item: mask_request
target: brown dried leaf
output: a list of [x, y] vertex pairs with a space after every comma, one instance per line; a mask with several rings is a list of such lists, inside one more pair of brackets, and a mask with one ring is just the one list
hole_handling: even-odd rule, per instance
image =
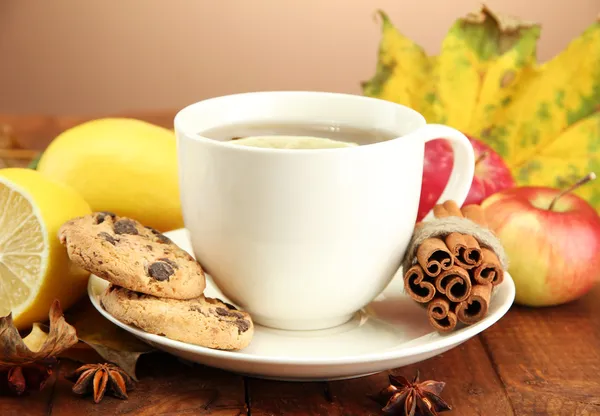
[[7, 316], [0, 318], [0, 370], [10, 368], [14, 366], [23, 366], [44, 360], [54, 358], [77, 343], [78, 339], [75, 328], [65, 321], [59, 300], [54, 300], [49, 312], [49, 332], [45, 333], [37, 323], [30, 334], [23, 339], [13, 324], [12, 313]]
[[[135, 370], [138, 359], [143, 354], [155, 351], [152, 347], [107, 320], [95, 309], [87, 296], [73, 307], [69, 309], [68, 318], [77, 331], [79, 339], [92, 348], [106, 361], [114, 363], [122, 369], [133, 379], [137, 381]], [[97, 360], [81, 360], [81, 354], [76, 356], [73, 349], [65, 352], [62, 356], [84, 362], [97, 362]]]

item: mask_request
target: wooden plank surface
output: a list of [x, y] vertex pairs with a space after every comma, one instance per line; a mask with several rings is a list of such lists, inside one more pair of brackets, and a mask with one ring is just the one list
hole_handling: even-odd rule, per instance
[[[423, 379], [430, 378], [445, 381], [447, 385], [442, 395], [455, 408], [451, 415], [518, 416], [538, 415], [561, 416], [600, 416], [600, 286], [585, 297], [570, 304], [551, 308], [532, 309], [514, 306], [504, 318], [481, 335], [450, 351], [421, 363], [392, 371], [410, 378], [419, 368]], [[45, 390], [20, 398], [0, 397], [0, 416], [49, 415], [201, 415], [248, 415], [261, 416], [292, 415], [327, 415], [364, 416], [381, 414], [378, 405], [368, 398], [387, 384], [387, 372], [363, 378], [325, 383], [290, 383], [253, 379], [197, 365], [189, 366], [166, 354], [152, 354], [143, 357], [138, 367], [139, 384], [126, 402], [109, 397], [96, 406], [90, 399], [71, 394], [71, 383], [63, 379], [63, 375], [75, 367], [75, 363], [63, 361], [56, 377], [51, 380]], [[57, 117], [0, 115], [0, 124], [9, 125], [22, 148], [41, 150], [61, 131], [87, 119], [82, 117]], [[171, 128], [175, 111], [152, 114], [125, 114]]]
[[554, 307], [537, 309], [513, 306], [506, 316], [480, 336], [500, 378], [505, 386], [516, 415], [583, 416], [600, 415], [600, 285], [584, 297], [572, 303]]
[[[388, 373], [384, 372], [367, 377], [326, 383], [282, 383], [253, 379], [248, 381], [251, 400], [250, 407], [252, 416], [306, 415], [361, 416], [381, 414], [379, 405], [368, 397], [377, 393], [388, 384]], [[509, 416], [513, 414], [502, 384], [496, 374], [479, 339], [475, 338], [454, 349], [423, 362], [392, 371], [395, 374], [400, 374], [410, 379], [420, 370], [421, 380], [432, 379], [445, 381], [447, 385], [443, 392], [442, 397], [451, 403], [457, 414], [464, 416], [478, 415], [495, 416]]]
[[36, 416], [40, 415], [65, 416], [96, 415], [100, 416], [117, 415], [155, 416], [160, 415], [207, 415], [230, 416], [247, 415], [244, 381], [241, 376], [207, 367], [183, 363], [175, 357], [162, 353], [143, 355], [138, 365], [138, 374], [139, 381], [127, 400], [120, 400], [107, 395], [100, 404], [95, 404], [91, 397], [74, 395], [71, 390], [73, 383], [63, 377], [77, 368], [77, 364], [69, 360], [62, 361], [58, 376], [41, 392], [34, 392], [22, 397], [0, 397], [0, 416]]
[[20, 397], [7, 397], [0, 395], [0, 416], [37, 416], [48, 415], [51, 413], [52, 403], [54, 396], [53, 388], [56, 380], [56, 374], [52, 374], [54, 375], [49, 379], [45, 388], [40, 392], [33, 392]]
[[[247, 415], [243, 377], [234, 374], [198, 365], [186, 365], [174, 357], [162, 353], [143, 356], [139, 365], [139, 382], [127, 401], [107, 397], [100, 405], [95, 405], [90, 399], [73, 395], [71, 389], [73, 384], [61, 377], [57, 382], [54, 391], [52, 416], [83, 415], [118, 415], [129, 414], [139, 416], [152, 416], [170, 414], [209, 415], [230, 416]], [[64, 367], [62, 373], [76, 366], [69, 365]]]
[[[442, 397], [452, 406], [454, 411], [449, 413], [464, 416], [484, 415], [489, 416], [509, 416], [513, 415], [510, 404], [507, 399], [503, 386], [496, 374], [479, 339], [473, 338], [465, 343], [442, 354], [422, 362], [391, 371], [394, 374], [402, 375], [410, 379], [419, 371], [422, 380], [432, 379], [446, 382], [446, 386], [442, 393]], [[364, 414], [363, 410], [370, 409], [366, 398], [365, 390], [372, 389], [374, 394], [387, 385], [386, 377], [377, 375], [364, 379], [358, 379], [331, 383], [332, 396], [340, 401], [346, 414], [358, 416]]]

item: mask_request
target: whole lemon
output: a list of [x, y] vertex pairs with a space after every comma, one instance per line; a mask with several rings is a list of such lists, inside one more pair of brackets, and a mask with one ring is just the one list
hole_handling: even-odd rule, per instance
[[93, 211], [110, 211], [122, 216], [134, 218], [146, 225], [164, 231], [175, 229], [183, 226], [179, 192], [176, 147], [176, 139], [173, 131], [140, 120], [125, 118], [104, 118], [83, 123], [65, 131], [55, 138], [40, 158], [37, 169], [45, 176], [68, 185], [77, 191], [90, 205]]
[[62, 309], [67, 309], [85, 293], [89, 274], [71, 263], [65, 250], [58, 239], [58, 230], [67, 221], [75, 217], [91, 214], [91, 210], [86, 201], [71, 188], [52, 180], [33, 170], [20, 168], [0, 168], [0, 316], [5, 316], [12, 312], [15, 326], [19, 329], [29, 328], [33, 322], [46, 321], [49, 309], [54, 299], [60, 299]]

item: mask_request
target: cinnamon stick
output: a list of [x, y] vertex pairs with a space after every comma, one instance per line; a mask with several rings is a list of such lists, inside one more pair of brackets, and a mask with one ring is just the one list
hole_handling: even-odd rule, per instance
[[448, 212], [442, 204], [438, 204], [434, 206], [433, 211], [434, 217], [439, 218], [444, 218], [449, 216], [449, 214]]
[[471, 294], [468, 299], [456, 305], [455, 313], [459, 321], [469, 325], [478, 322], [484, 318], [487, 314], [489, 306], [492, 288], [492, 284], [484, 284], [482, 285], [477, 285], [473, 286]]
[[422, 268], [418, 263], [407, 270], [404, 276], [404, 286], [406, 291], [412, 299], [420, 303], [426, 303], [432, 300], [436, 293], [435, 287], [432, 283], [425, 280], [425, 275]]
[[429, 303], [428, 308], [428, 318], [431, 325], [440, 332], [450, 332], [455, 328], [458, 322], [457, 316], [451, 309], [450, 303], [447, 299], [441, 298], [436, 298]]
[[472, 285], [470, 277], [467, 271], [463, 268], [455, 264], [451, 269], [443, 272], [436, 278], [435, 287], [439, 293], [445, 295], [451, 302], [461, 302], [465, 300], [470, 296], [472, 289]]
[[463, 217], [461, 210], [454, 200], [448, 200], [442, 204], [438, 204], [434, 206], [433, 211], [435, 218], [444, 218], [452, 216]]
[[460, 208], [456, 202], [452, 200], [448, 200], [443, 203], [443, 206], [450, 216], [461, 217], [463, 217], [463, 215], [460, 209]]
[[417, 261], [421, 266], [427, 275], [434, 277], [438, 275], [443, 270], [447, 270], [454, 265], [453, 257], [445, 244], [440, 238], [427, 238], [419, 246], [417, 250]]
[[502, 283], [504, 276], [504, 271], [499, 259], [495, 252], [487, 248], [482, 248], [482, 263], [473, 271], [473, 278], [477, 283], [482, 284], [491, 283], [494, 287]]
[[485, 228], [489, 228], [487, 222], [485, 218], [484, 212], [480, 205], [471, 204], [470, 205], [464, 206], [461, 210], [464, 217], [472, 221]]
[[454, 232], [449, 234], [445, 238], [445, 242], [448, 248], [454, 257], [454, 263], [466, 269], [471, 269], [480, 265], [482, 261], [482, 253], [479, 244], [475, 238], [471, 235]]

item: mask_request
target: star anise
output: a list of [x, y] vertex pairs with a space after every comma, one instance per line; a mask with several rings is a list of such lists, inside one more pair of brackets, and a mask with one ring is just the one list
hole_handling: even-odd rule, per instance
[[382, 410], [385, 414], [403, 416], [437, 416], [439, 412], [451, 410], [451, 406], [447, 403], [439, 396], [446, 383], [430, 380], [419, 382], [419, 373], [418, 371], [411, 383], [403, 376], [389, 375], [390, 385], [382, 390], [374, 399], [383, 406]]
[[71, 374], [65, 377], [69, 380], [75, 382], [72, 390], [75, 394], [84, 395], [92, 392], [95, 403], [99, 403], [107, 392], [115, 397], [122, 399], [128, 399], [127, 392], [134, 389], [134, 383], [130, 376], [123, 370], [119, 367], [111, 364], [106, 363], [104, 364], [90, 364], [81, 366]]
[[41, 390], [45, 387], [46, 383], [52, 374], [53, 368], [56, 363], [56, 359], [49, 359], [38, 362], [32, 363], [22, 366], [14, 366], [4, 370], [0, 370], [0, 393], [7, 393], [17, 395], [21, 395], [28, 391]]

